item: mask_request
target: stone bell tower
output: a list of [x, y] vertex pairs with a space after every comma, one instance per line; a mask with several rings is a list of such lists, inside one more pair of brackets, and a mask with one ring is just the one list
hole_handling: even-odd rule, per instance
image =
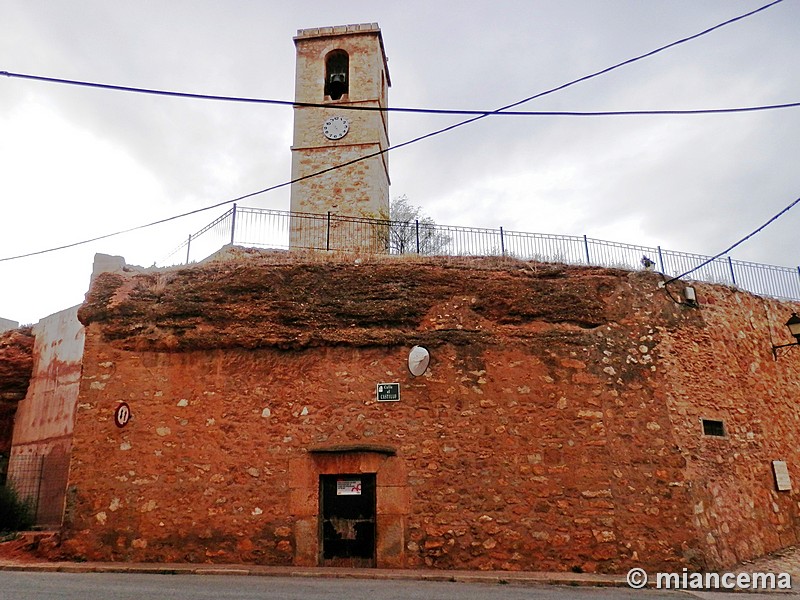
[[[388, 131], [387, 112], [347, 110], [349, 106], [386, 107], [390, 80], [381, 32], [376, 23], [300, 29], [294, 39], [296, 50], [296, 73], [295, 102], [323, 104], [323, 107], [294, 106], [294, 135], [292, 149], [292, 179], [308, 176], [388, 148]], [[337, 222], [336, 216], [372, 219], [388, 219], [389, 189], [388, 157], [385, 153], [291, 184], [291, 211], [298, 213], [333, 214], [333, 225], [321, 218], [292, 216], [290, 243], [292, 247], [343, 249], [380, 246], [380, 235], [359, 241], [364, 231], [353, 231], [353, 223]]]

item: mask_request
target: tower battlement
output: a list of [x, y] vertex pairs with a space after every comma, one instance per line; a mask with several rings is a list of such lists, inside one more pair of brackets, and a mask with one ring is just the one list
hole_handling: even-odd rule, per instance
[[352, 24], [336, 26], [331, 26], [312, 28], [298, 29], [296, 38], [305, 38], [348, 34], [366, 32], [381, 32], [377, 23], [363, 23], [361, 24]]

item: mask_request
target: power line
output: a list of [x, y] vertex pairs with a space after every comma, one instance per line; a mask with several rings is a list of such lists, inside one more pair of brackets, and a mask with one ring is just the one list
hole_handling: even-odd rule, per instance
[[599, 117], [624, 116], [695, 115], [741, 113], [800, 107], [800, 102], [725, 108], [701, 109], [662, 109], [607, 111], [505, 111], [422, 108], [365, 106], [343, 103], [313, 103], [259, 98], [204, 94], [117, 85], [3, 71], [0, 71], [0, 76], [51, 83], [142, 94], [192, 99], [271, 105], [332, 109], [339, 111], [352, 111], [449, 115], [521, 116], [566, 117]]
[[67, 249], [128, 233], [172, 221], [219, 207], [235, 201], [235, 200], [221, 202], [213, 205], [169, 217], [145, 224], [84, 240], [46, 249], [8, 257], [0, 258], [0, 262], [4, 262], [43, 254]]
[[761, 7], [725, 21], [695, 34], [678, 40], [637, 56], [539, 93], [489, 112], [481, 114], [401, 143], [316, 172], [302, 177], [297, 178], [203, 208], [101, 236], [69, 244], [15, 256], [0, 258], [0, 262], [24, 258], [70, 248], [146, 228], [216, 208], [285, 187], [294, 183], [330, 172], [430, 138], [496, 114], [575, 85], [652, 56], [669, 49], [696, 39], [724, 27], [759, 13], [784, 1], [775, 0]]
[[800, 198], [797, 198], [781, 211], [772, 217], [761, 226], [732, 245], [721, 252], [703, 262], [697, 266], [682, 274], [672, 278], [665, 282], [665, 285], [671, 283], [688, 275], [696, 271], [717, 259], [725, 255], [743, 243], [757, 234], [790, 210], [800, 202]]

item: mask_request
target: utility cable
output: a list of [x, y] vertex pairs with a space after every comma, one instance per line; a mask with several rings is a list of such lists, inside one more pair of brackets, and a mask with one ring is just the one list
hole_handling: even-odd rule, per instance
[[684, 277], [696, 271], [706, 265], [723, 256], [731, 251], [760, 232], [790, 210], [800, 202], [800, 197], [792, 202], [786, 207], [758, 228], [721, 252], [703, 262], [697, 266], [682, 274], [672, 278], [665, 282], [666, 285]]
[[[237, 201], [235, 200], [228, 200], [216, 204], [162, 219], [145, 224], [87, 239], [81, 241], [50, 248], [9, 257], [0, 258], [0, 262], [4, 262], [43, 254], [67, 249], [139, 230], [147, 228], [210, 210]], [[251, 196], [249, 195], [242, 197], [245, 198]]]
[[[41, 81], [122, 91], [178, 97], [225, 101], [285, 105], [303, 107], [332, 108], [354, 110], [375, 110], [387, 112], [416, 112], [420, 113], [478, 115], [478, 118], [500, 114], [510, 115], [573, 116], [611, 116], [641, 114], [706, 114], [716, 112], [741, 112], [793, 107], [799, 103], [791, 103], [759, 107], [751, 107], [686, 111], [608, 111], [595, 113], [570, 111], [560, 112], [513, 112], [508, 109], [571, 86], [656, 54], [676, 46], [698, 38], [723, 27], [754, 15], [784, 1], [774, 1], [747, 13], [735, 17], [693, 35], [689, 36], [591, 74], [492, 111], [468, 111], [440, 109], [369, 107], [340, 104], [335, 105], [277, 100], [199, 94], [114, 85], [22, 74], [0, 71], [0, 75]], [[477, 119], [470, 119], [465, 124]]]
[[311, 174], [268, 187], [258, 191], [189, 212], [97, 237], [56, 247], [10, 257], [0, 258], [0, 262], [8, 261], [61, 250], [146, 228], [216, 208], [278, 189], [288, 185], [348, 166], [430, 138], [507, 110], [528, 102], [567, 88], [652, 56], [679, 45], [691, 41], [734, 23], [759, 13], [784, 1], [785, 0], [775, 0], [761, 7], [725, 21], [700, 32], [665, 45], [648, 52], [615, 64], [611, 66], [507, 105], [490, 112], [481, 114], [401, 143], [316, 172]]
[[367, 112], [451, 115], [570, 117], [656, 116], [669, 115], [697, 115], [743, 113], [800, 107], [800, 102], [793, 102], [764, 105], [723, 108], [701, 109], [660, 109], [605, 111], [501, 111], [395, 107], [367, 106], [345, 103], [315, 103], [245, 97], [214, 95], [153, 89], [58, 78], [5, 71], [0, 71], [0, 76], [60, 84], [134, 93], [193, 99], [312, 108], [334, 109], [338, 111], [362, 111]]

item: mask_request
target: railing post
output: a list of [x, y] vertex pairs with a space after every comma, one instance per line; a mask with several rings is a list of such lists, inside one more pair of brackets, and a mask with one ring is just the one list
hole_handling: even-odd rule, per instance
[[231, 233], [231, 237], [230, 244], [233, 245], [235, 237], [236, 217], [236, 212], [237, 206], [234, 202], [232, 209], [232, 216]]
[[587, 264], [587, 266], [591, 264], [589, 252], [588, 238], [584, 233], [583, 237], [584, 241], [584, 246]]
[[734, 285], [736, 285], [736, 280], [734, 271], [731, 257], [729, 255], [727, 258], [733, 286]]
[[186, 264], [188, 265], [190, 258], [190, 250], [192, 238], [192, 234], [189, 234], [187, 243], [187, 247]]
[[666, 270], [660, 245], [658, 247], [657, 245], [658, 258], [659, 256], [660, 269], [661, 273], [666, 274]]
[[503, 228], [502, 225], [499, 229], [500, 233], [501, 249], [501, 255], [505, 257], [504, 237], [503, 232]]
[[420, 252], [420, 246], [419, 227], [419, 223], [418, 218], [415, 222], [416, 242], [416, 252], [419, 256]]
[[330, 243], [331, 221], [331, 213], [329, 210], [327, 213], [327, 219], [326, 242], [326, 251], [330, 251]]

